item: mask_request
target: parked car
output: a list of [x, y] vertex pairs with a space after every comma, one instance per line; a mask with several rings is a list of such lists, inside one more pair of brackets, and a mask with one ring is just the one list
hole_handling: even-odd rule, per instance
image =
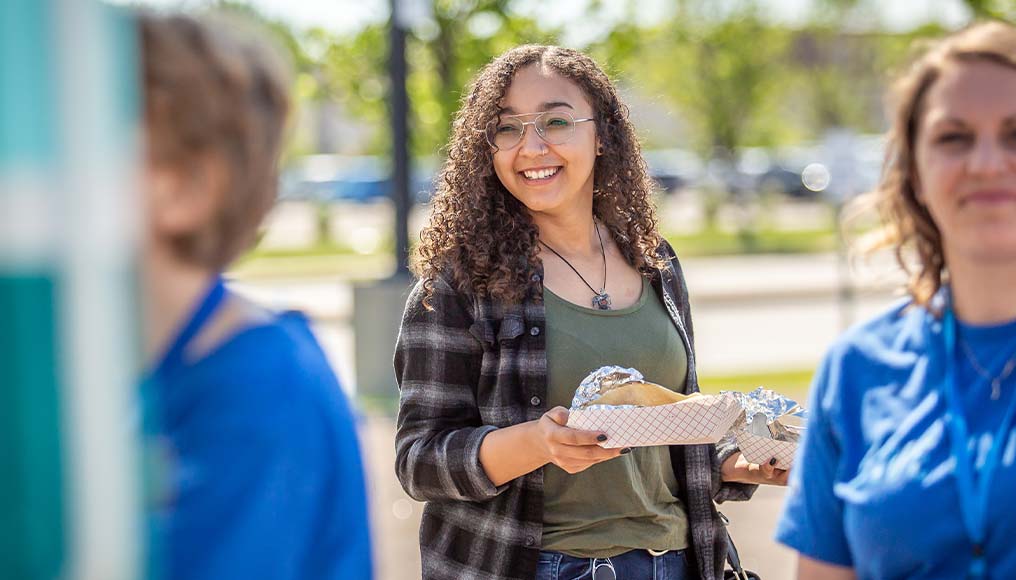
[[[297, 160], [283, 175], [280, 188], [280, 199], [311, 201], [350, 201], [360, 203], [371, 203], [390, 197], [392, 188], [390, 164], [380, 157], [367, 156], [313, 155]], [[426, 203], [433, 191], [433, 163], [428, 160], [421, 160], [411, 169], [410, 184], [410, 199], [417, 203]]]
[[805, 186], [801, 171], [791, 169], [780, 164], [773, 164], [754, 179], [759, 192], [774, 192], [783, 194], [795, 199], [812, 199], [817, 196], [818, 192], [812, 190]]
[[666, 194], [675, 193], [698, 182], [701, 178], [703, 173], [703, 165], [698, 155], [683, 149], [661, 149], [644, 151], [643, 156], [647, 164], [650, 176], [659, 186], [662, 192]]

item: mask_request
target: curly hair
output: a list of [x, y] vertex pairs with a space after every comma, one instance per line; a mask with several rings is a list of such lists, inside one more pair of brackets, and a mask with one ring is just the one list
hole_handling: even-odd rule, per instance
[[474, 79], [455, 118], [447, 158], [439, 176], [429, 224], [423, 229], [413, 262], [413, 273], [424, 280], [429, 298], [435, 277], [442, 276], [461, 293], [517, 304], [528, 295], [540, 301], [540, 281], [535, 275], [540, 269], [538, 231], [526, 207], [506, 189], [493, 170], [493, 151], [482, 128], [499, 115], [500, 105], [518, 70], [537, 64], [578, 85], [593, 106], [597, 134], [604, 152], [594, 162], [593, 215], [607, 228], [627, 261], [645, 275], [664, 265], [664, 259], [656, 253], [661, 240], [651, 199], [652, 185], [628, 111], [608, 77], [591, 58], [575, 50], [553, 46], [524, 45], [509, 50], [483, 68]]
[[890, 91], [892, 120], [882, 177], [878, 187], [873, 192], [860, 197], [852, 206], [848, 222], [853, 222], [873, 208], [880, 213], [883, 225], [880, 229], [861, 239], [859, 248], [868, 252], [883, 248], [893, 248], [899, 265], [908, 275], [907, 291], [916, 305], [929, 307], [931, 299], [941, 287], [947, 271], [940, 230], [925, 205], [918, 197], [914, 179], [916, 174], [915, 147], [926, 96], [947, 65], [958, 62], [991, 62], [1016, 70], [1016, 27], [1002, 22], [993, 21], [973, 25], [945, 38], [923, 53], [895, 83]]

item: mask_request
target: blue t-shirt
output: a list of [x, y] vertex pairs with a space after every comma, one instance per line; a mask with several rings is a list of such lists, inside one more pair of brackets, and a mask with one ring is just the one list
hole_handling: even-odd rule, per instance
[[[790, 488], [776, 539], [810, 558], [853, 568], [860, 579], [926, 579], [965, 578], [973, 548], [963, 523], [948, 431], [944, 419], [946, 404], [942, 388], [946, 367], [941, 322], [923, 308], [905, 309], [905, 302], [874, 320], [848, 331], [831, 349], [816, 376], [811, 393], [808, 427], [791, 475]], [[1016, 577], [1016, 506], [1011, 495], [1016, 488], [1016, 432], [1011, 424], [1005, 434], [1005, 447], [990, 490], [985, 553], [990, 578]], [[992, 401], [990, 384], [980, 378], [964, 352], [956, 348], [957, 390], [961, 397], [971, 436], [969, 443], [979, 471], [1007, 406], [1016, 394], [1016, 376], [1009, 376], [1002, 386], [1000, 399]], [[1016, 349], [1016, 323], [989, 326], [958, 325], [958, 339], [968, 345], [980, 365], [996, 376]]]
[[162, 554], [156, 556], [169, 579], [208, 580], [251, 578], [275, 580], [370, 579], [372, 572], [364, 479], [353, 414], [323, 353], [300, 314], [287, 313], [239, 332], [199, 361], [170, 369], [156, 387], [160, 424], [156, 426], [169, 449], [169, 495], [161, 518]]

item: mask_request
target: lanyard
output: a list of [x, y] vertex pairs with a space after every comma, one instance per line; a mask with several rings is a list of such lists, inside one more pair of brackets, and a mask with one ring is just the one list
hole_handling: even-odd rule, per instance
[[[956, 385], [956, 320], [951, 307], [946, 307], [943, 322], [946, 374], [943, 388], [947, 406], [946, 422], [949, 429], [951, 452], [954, 460], [963, 522], [972, 543], [972, 559], [968, 573], [971, 578], [982, 579], [987, 577], [987, 566], [984, 553], [987, 530], [988, 499], [991, 482], [999, 464], [1002, 451], [1007, 442], [1007, 429], [1016, 411], [1016, 397], [1012, 398], [994, 437], [979, 478], [975, 475], [974, 461], [968, 444], [969, 432]], [[984, 377], [978, 377], [976, 381], [982, 381]]]
[[196, 307], [187, 323], [180, 331], [152, 372], [152, 377], [164, 377], [173, 370], [183, 365], [185, 349], [191, 341], [200, 331], [221, 304], [225, 296], [225, 287], [221, 277], [216, 277], [212, 284]]

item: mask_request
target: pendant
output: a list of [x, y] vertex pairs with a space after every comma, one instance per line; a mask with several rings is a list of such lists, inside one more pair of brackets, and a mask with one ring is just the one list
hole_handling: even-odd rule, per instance
[[609, 295], [604, 292], [595, 295], [592, 299], [592, 306], [601, 310], [611, 310], [611, 300]]
[[992, 400], [999, 400], [1001, 393], [1001, 381], [999, 378], [995, 378], [992, 382], [992, 386], [991, 397]]

